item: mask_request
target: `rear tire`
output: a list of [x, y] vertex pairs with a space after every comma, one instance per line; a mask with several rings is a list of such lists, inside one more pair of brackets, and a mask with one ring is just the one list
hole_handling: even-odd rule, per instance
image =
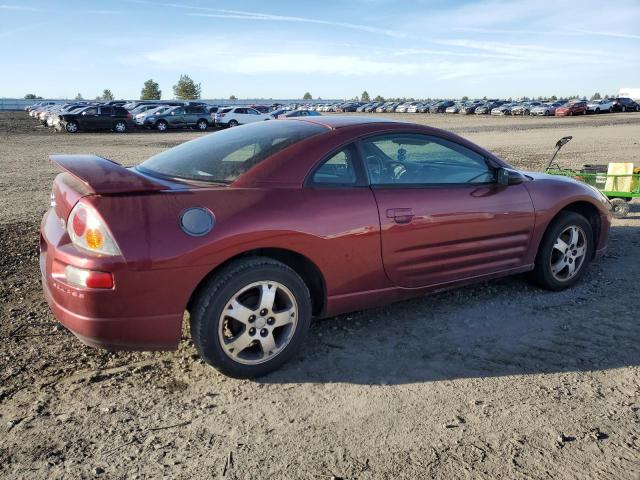
[[281, 262], [265, 257], [254, 257], [232, 262], [206, 282], [196, 295], [191, 310], [190, 324], [193, 341], [202, 359], [222, 373], [237, 378], [255, 378], [269, 373], [277, 369], [290, 359], [300, 348], [307, 334], [311, 320], [311, 302], [309, 290], [298, 274]]
[[239, 124], [235, 119], [234, 121], [233, 119], [229, 121], [228, 124], [229, 127], [235, 127], [239, 125]]
[[582, 278], [593, 256], [594, 248], [594, 237], [591, 225], [586, 218], [579, 214], [572, 212], [563, 211], [553, 220], [547, 229], [539, 247], [534, 269], [531, 273], [532, 279], [543, 288], [554, 291], [559, 291], [571, 287]]
[[622, 198], [614, 198], [610, 200], [612, 207], [612, 216], [617, 219], [623, 218], [627, 216], [630, 210], [629, 202]]
[[201, 119], [197, 121], [196, 128], [200, 131], [205, 131], [208, 129], [209, 125], [209, 124], [206, 120], [202, 119]]

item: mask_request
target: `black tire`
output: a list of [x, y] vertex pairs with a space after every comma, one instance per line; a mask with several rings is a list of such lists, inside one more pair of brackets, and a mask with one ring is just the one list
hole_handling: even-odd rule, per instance
[[630, 206], [628, 201], [623, 198], [614, 198], [610, 200], [610, 202], [612, 207], [611, 211], [614, 218], [619, 219], [623, 218], [627, 216], [630, 210]]
[[207, 120], [203, 119], [199, 119], [196, 125], [196, 129], [200, 131], [205, 131], [207, 130], [209, 126], [209, 122]]
[[239, 124], [236, 119], [235, 121], [233, 119], [229, 121], [228, 124], [229, 127], [235, 127], [239, 125]]
[[[225, 375], [237, 378], [256, 378], [276, 370], [291, 358], [300, 348], [307, 334], [310, 325], [312, 314], [310, 294], [306, 285], [297, 273], [281, 262], [265, 257], [254, 257], [232, 262], [215, 275], [199, 290], [190, 310], [190, 323], [191, 333], [196, 349], [203, 360]], [[281, 283], [287, 287], [293, 295], [298, 306], [297, 321], [294, 332], [287, 345], [271, 359], [258, 364], [248, 365], [235, 361], [226, 354], [219, 339], [218, 331], [223, 310], [233, 296], [244, 287], [253, 283], [267, 280]]]
[[126, 122], [122, 121], [116, 121], [114, 124], [113, 128], [115, 132], [120, 133], [124, 133], [128, 130]]
[[157, 122], [156, 123], [156, 128], [158, 131], [165, 132], [168, 130], [168, 124], [166, 121], [162, 120], [161, 120]]
[[77, 122], [73, 121], [69, 121], [65, 126], [65, 130], [69, 133], [77, 133], [79, 129], [79, 126]]
[[[581, 215], [573, 212], [562, 211], [558, 214], [556, 218], [552, 221], [544, 235], [539, 247], [534, 269], [531, 273], [531, 278], [540, 286], [548, 290], [557, 291], [563, 290], [572, 286], [580, 280], [585, 273], [593, 256], [594, 248], [594, 237], [591, 225], [587, 219]], [[553, 249], [556, 241], [562, 232], [572, 226], [577, 226], [585, 233], [586, 247], [584, 258], [578, 270], [573, 277], [563, 281], [557, 279], [552, 272], [551, 265]]]

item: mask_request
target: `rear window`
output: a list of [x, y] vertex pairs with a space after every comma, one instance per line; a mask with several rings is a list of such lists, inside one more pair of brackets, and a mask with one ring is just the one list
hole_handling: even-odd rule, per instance
[[137, 168], [144, 173], [164, 177], [218, 183], [230, 183], [262, 161], [281, 150], [307, 138], [327, 131], [326, 127], [315, 124], [302, 122], [273, 122], [260, 122], [224, 130], [182, 144], [153, 156], [144, 162]]

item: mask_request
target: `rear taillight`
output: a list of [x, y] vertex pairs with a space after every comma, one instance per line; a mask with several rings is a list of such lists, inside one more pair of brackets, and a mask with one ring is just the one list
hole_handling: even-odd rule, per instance
[[67, 222], [67, 230], [73, 244], [77, 247], [97, 253], [107, 255], [121, 255], [120, 250], [105, 223], [96, 211], [91, 207], [79, 201], [69, 215]]
[[224, 113], [220, 113], [216, 115], [218, 115], [218, 117], [223, 117], [226, 115]]
[[74, 287], [80, 288], [99, 289], [112, 289], [114, 286], [113, 275], [109, 272], [96, 271], [81, 268], [70, 265], [66, 265], [55, 260], [53, 264], [52, 275], [54, 279], [62, 282]]

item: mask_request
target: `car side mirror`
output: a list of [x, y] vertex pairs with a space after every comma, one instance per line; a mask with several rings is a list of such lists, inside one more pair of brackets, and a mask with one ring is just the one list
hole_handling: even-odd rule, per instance
[[515, 185], [523, 183], [525, 180], [525, 176], [519, 172], [510, 169], [504, 168], [499, 168], [496, 175], [497, 183], [504, 186]]

